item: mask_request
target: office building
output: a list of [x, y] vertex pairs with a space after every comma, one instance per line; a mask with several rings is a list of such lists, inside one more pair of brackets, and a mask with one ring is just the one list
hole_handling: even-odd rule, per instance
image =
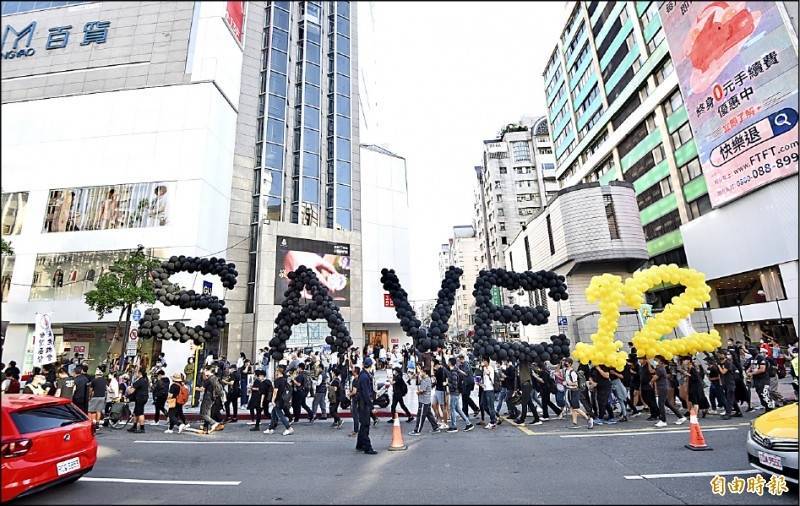
[[[2, 234], [13, 245], [14, 256], [3, 256], [2, 284], [3, 290], [2, 319], [8, 323], [2, 361], [15, 360], [25, 372], [33, 366], [33, 333], [37, 313], [48, 315], [56, 341], [44, 361], [62, 353], [83, 355], [92, 369], [104, 359], [114, 336], [119, 313], [115, 311], [101, 319], [84, 304], [83, 296], [115, 259], [142, 244], [151, 255], [224, 256], [227, 245], [228, 216], [242, 63], [241, 14], [234, 2], [3, 2], [2, 7]], [[193, 350], [190, 342], [139, 340], [138, 353], [152, 357], [165, 352], [170, 372], [180, 370]], [[218, 277], [186, 274], [174, 275], [171, 280], [200, 293], [209, 282], [213, 295], [225, 296]], [[162, 317], [200, 325], [207, 316], [202, 312], [162, 307]], [[110, 352], [126, 353], [118, 336]], [[134, 318], [146, 308], [136, 307]]]
[[451, 336], [463, 336], [472, 327], [475, 308], [475, 302], [472, 293], [480, 268], [480, 243], [473, 226], [469, 225], [453, 226], [453, 232], [446, 245], [442, 245], [442, 253], [447, 252], [440, 262], [440, 278], [444, 280], [444, 272], [448, 267], [453, 266], [462, 269], [463, 273], [460, 279], [460, 285], [456, 291], [454, 304], [449, 322], [450, 327], [449, 332]]
[[[342, 1], [306, 1], [298, 2], [247, 2], [244, 55], [231, 196], [228, 254], [240, 268], [240, 286], [226, 294], [230, 306], [228, 355], [236, 355], [243, 350], [248, 356], [269, 343], [288, 281], [285, 274], [305, 262], [326, 266], [317, 269], [348, 325], [356, 345], [362, 344], [362, 284], [358, 104], [356, 4]], [[329, 330], [323, 320], [296, 326], [288, 346], [322, 347]]]
[[[185, 274], [172, 277], [185, 287], [201, 291], [206, 281], [229, 308], [228, 326], [218, 342], [209, 342], [205, 349], [235, 357], [241, 350], [249, 356], [269, 342], [287, 283], [286, 272], [302, 264], [314, 264], [349, 325], [356, 344], [362, 343], [361, 292], [361, 240], [356, 11], [350, 2], [7, 2], [3, 2], [2, 139], [3, 231], [16, 253], [3, 261], [3, 319], [9, 322], [3, 357], [28, 363], [35, 312], [51, 313], [58, 352], [82, 350], [91, 363], [102, 361], [114, 316], [101, 320], [83, 304], [82, 295], [116, 256], [141, 244], [159, 259], [179, 254], [223, 257], [237, 265], [239, 279], [235, 290], [224, 290], [217, 279]], [[295, 327], [290, 346], [321, 346], [328, 331], [323, 321]], [[169, 350], [168, 364], [178, 367], [192, 351], [190, 343], [152, 342], [140, 344], [140, 354]], [[201, 324], [204, 314], [164, 309], [164, 318]]]
[[[691, 129], [658, 14], [658, 2], [571, 2], [565, 7], [562, 33], [544, 69], [547, 107], [557, 164], [557, 178], [560, 187], [565, 188], [581, 182], [623, 180], [633, 184], [651, 264], [676, 263], [683, 266], [687, 263], [680, 226], [708, 212], [711, 208]], [[658, 308], [676, 293], [674, 288], [652, 291], [653, 302]]]
[[361, 174], [361, 201], [363, 288], [363, 327], [365, 342], [374, 346], [379, 344], [388, 349], [395, 345], [411, 344], [412, 340], [403, 331], [395, 312], [393, 301], [380, 282], [382, 268], [394, 269], [402, 285], [408, 289], [412, 284], [413, 273], [410, 267], [409, 224], [409, 212], [406, 159], [383, 147], [370, 144], [362, 144], [360, 148]]
[[519, 123], [506, 125], [496, 138], [484, 141], [482, 165], [474, 167], [477, 179], [474, 189], [474, 212], [473, 223], [480, 246], [480, 265], [485, 268], [506, 268], [503, 250], [509, 245], [509, 239], [515, 236], [535, 212], [545, 206], [547, 201], [558, 189], [555, 178], [555, 162], [549, 137], [547, 119], [541, 118], [526, 119]]

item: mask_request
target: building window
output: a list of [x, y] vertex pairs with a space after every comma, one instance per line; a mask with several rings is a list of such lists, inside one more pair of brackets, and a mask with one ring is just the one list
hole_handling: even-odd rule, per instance
[[669, 56], [659, 67], [654, 73], [655, 77], [656, 84], [659, 85], [664, 82], [669, 75], [671, 75], [674, 70], [673, 64]]
[[677, 150], [678, 148], [682, 146], [686, 143], [693, 138], [692, 132], [688, 122], [683, 125], [676, 131], [671, 134], [671, 138], [673, 143], [673, 148]]
[[501, 187], [501, 181], [497, 180], [495, 180], [494, 183], [494, 189], [500, 189]]
[[673, 114], [682, 107], [684, 104], [680, 90], [676, 89], [669, 97], [667, 101], [664, 104], [665, 109], [668, 116]]
[[611, 240], [620, 239], [619, 230], [616, 218], [612, 195], [603, 195], [604, 206], [610, 234]]
[[14, 266], [15, 264], [15, 257], [11, 255], [2, 254], [2, 271], [0, 277], [0, 284], [2, 287], [2, 302], [7, 302], [12, 280]]
[[491, 152], [488, 154], [490, 159], [504, 159], [508, 158], [507, 152], [503, 151], [499, 152]]
[[546, 225], [548, 236], [550, 254], [553, 255], [555, 254], [555, 249], [552, 230], [551, 221], [550, 215], [546, 215]]
[[19, 234], [23, 225], [23, 221], [24, 213], [28, 198], [28, 192], [16, 192], [12, 193], [2, 193], [2, 236]]
[[624, 180], [632, 183], [664, 159], [664, 153], [663, 146], [660, 144], [628, 168], [623, 176]]
[[576, 117], [580, 118], [583, 114], [589, 107], [599, 95], [599, 88], [597, 84], [595, 84], [585, 99], [581, 102], [580, 106], [576, 109]]
[[501, 208], [497, 210], [497, 216], [499, 217], [503, 217], [505, 216], [504, 211], [505, 210]]
[[673, 192], [670, 177], [668, 176], [649, 188], [645, 190], [637, 196], [637, 203], [640, 210], [646, 209], [650, 205]]
[[173, 182], [149, 182], [120, 185], [54, 189], [50, 191], [43, 228], [43, 232], [65, 232], [166, 226], [169, 221], [169, 202], [175, 191]]
[[530, 161], [530, 156], [529, 147], [527, 141], [516, 141], [511, 143], [514, 160], [515, 162], [526, 161]]
[[710, 195], [706, 194], [689, 203], [688, 206], [690, 218], [692, 220], [697, 218], [702, 215], [707, 213], [712, 210], [709, 196]]
[[648, 224], [643, 227], [646, 240], [649, 241], [678, 229], [681, 224], [678, 210], [674, 210], [666, 215], [659, 218]]
[[559, 125], [562, 121], [567, 115], [568, 113], [567, 107], [568, 106], [564, 105], [554, 119], [553, 122], [554, 125]]
[[614, 129], [618, 129], [623, 122], [634, 113], [635, 110], [641, 105], [641, 101], [638, 95], [633, 95], [612, 118], [611, 122]]
[[497, 194], [496, 196], [496, 200], [497, 202], [501, 202], [503, 201], [502, 196], [502, 194]]
[[679, 172], [681, 177], [682, 183], [685, 185], [694, 179], [702, 174], [702, 168], [698, 158], [695, 158], [679, 168]]
[[507, 168], [505, 167], [500, 167], [499, 169], [499, 173], [502, 175], [507, 174]]
[[537, 150], [539, 154], [552, 154], [553, 152], [551, 147], [538, 147]]
[[711, 308], [719, 308], [732, 307], [758, 303], [786, 300], [786, 294], [779, 266], [771, 266], [762, 269], [745, 272], [726, 277], [708, 281], [708, 284], [717, 295], [711, 299]]
[[[501, 236], [501, 243], [502, 245], [506, 245], [508, 244], [507, 237], [503, 236]], [[513, 268], [512, 269], [513, 271]]]
[[645, 28], [648, 24], [649, 26], [650, 21], [658, 15], [658, 2], [650, 2], [650, 4], [642, 15], [640, 16], [642, 20], [642, 24]]
[[506, 226], [505, 222], [499, 222], [498, 226], [500, 231], [504, 231], [506, 230]]
[[[663, 29], [659, 28], [655, 35], [647, 42], [647, 46], [649, 54], [654, 53], [657, 48], [665, 39], [665, 35]], [[655, 1], [654, 3], [650, 5], [654, 5]]]

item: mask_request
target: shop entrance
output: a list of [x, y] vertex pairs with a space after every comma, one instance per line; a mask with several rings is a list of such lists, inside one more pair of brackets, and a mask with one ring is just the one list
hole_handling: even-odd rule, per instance
[[388, 330], [366, 330], [367, 344], [373, 347], [380, 345], [387, 349], [388, 349], [389, 339], [389, 334]]

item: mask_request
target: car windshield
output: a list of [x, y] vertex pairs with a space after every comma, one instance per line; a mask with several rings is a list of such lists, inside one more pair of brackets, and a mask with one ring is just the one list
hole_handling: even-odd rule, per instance
[[56, 405], [40, 406], [11, 413], [11, 416], [20, 434], [30, 434], [67, 426], [86, 420], [86, 416], [73, 406], [68, 404]]

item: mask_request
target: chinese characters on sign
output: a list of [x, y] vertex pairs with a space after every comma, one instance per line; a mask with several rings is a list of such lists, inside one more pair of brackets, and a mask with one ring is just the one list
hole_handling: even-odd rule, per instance
[[784, 493], [789, 492], [785, 477], [778, 475], [772, 475], [768, 481], [759, 474], [746, 479], [736, 476], [726, 482], [725, 476], [715, 475], [710, 481], [711, 493], [715, 495], [723, 496], [727, 493], [739, 495], [746, 491], [749, 494], [755, 494], [759, 496], [764, 496], [765, 489], [769, 494], [775, 496], [780, 496]]
[[717, 207], [798, 172], [798, 103], [797, 52], [782, 14], [780, 2], [669, 2], [662, 2], [659, 12], [685, 104], [712, 206]]
[[[10, 23], [4, 27], [2, 41], [2, 59], [7, 60], [33, 56], [37, 50], [31, 46], [37, 25], [37, 21], [32, 21], [19, 32]], [[84, 24], [80, 46], [85, 46], [93, 44], [103, 44], [107, 42], [108, 34], [111, 23], [107, 21], [91, 21]], [[45, 50], [63, 49], [68, 46], [72, 25], [66, 25], [49, 28], [45, 46]], [[6, 42], [14, 41], [10, 48], [6, 48]]]
[[33, 366], [38, 367], [55, 362], [56, 358], [55, 345], [55, 338], [51, 326], [51, 313], [41, 314], [43, 313], [36, 313], [35, 318], [35, 326], [33, 344]]
[[395, 306], [394, 305], [393, 300], [390, 294], [386, 292], [383, 296], [384, 302], [384, 307], [390, 308]]

